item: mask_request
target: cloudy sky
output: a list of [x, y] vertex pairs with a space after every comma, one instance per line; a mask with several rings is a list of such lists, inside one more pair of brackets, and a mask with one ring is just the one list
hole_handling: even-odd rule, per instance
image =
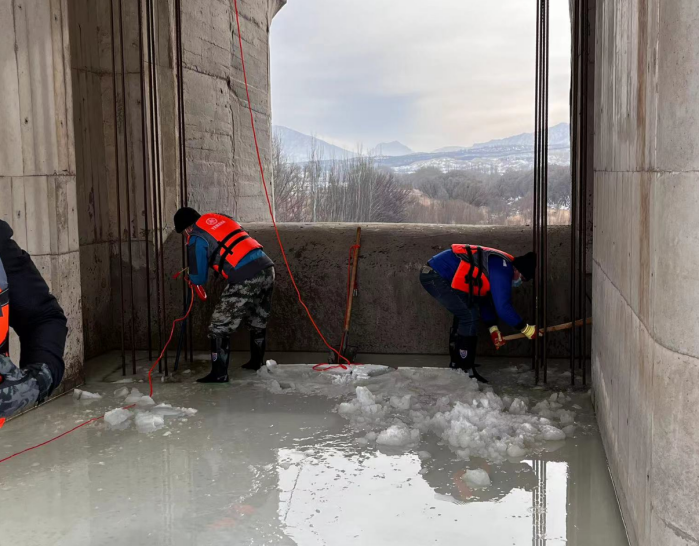
[[[273, 21], [271, 35], [273, 122], [354, 149], [361, 144], [365, 150], [381, 142], [399, 140], [418, 152], [449, 145], [463, 146], [533, 130], [535, 27], [535, 0], [290, 0]], [[570, 46], [568, 0], [551, 0], [550, 125], [568, 120], [568, 99]]]

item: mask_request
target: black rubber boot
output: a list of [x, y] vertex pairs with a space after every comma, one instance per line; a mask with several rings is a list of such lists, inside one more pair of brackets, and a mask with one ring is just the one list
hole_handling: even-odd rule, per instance
[[250, 343], [251, 359], [241, 367], [244, 369], [252, 371], [257, 371], [262, 367], [266, 346], [266, 329], [252, 329], [250, 332]]
[[476, 351], [478, 340], [478, 336], [457, 336], [457, 346], [458, 368], [469, 374], [469, 377], [474, 378], [481, 383], [488, 383], [488, 380], [481, 376], [476, 370], [475, 362], [476, 356]]
[[197, 380], [200, 383], [224, 383], [229, 381], [228, 369], [230, 353], [229, 348], [229, 337], [211, 338], [211, 346], [212, 368], [210, 373], [206, 376]]

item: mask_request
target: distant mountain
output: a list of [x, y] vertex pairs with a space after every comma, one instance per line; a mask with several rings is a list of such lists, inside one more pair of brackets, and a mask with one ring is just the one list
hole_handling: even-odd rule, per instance
[[347, 150], [324, 141], [285, 127], [275, 125], [273, 128], [273, 134], [280, 140], [283, 152], [290, 162], [304, 162], [308, 161], [314, 140], [318, 157], [321, 159], [327, 160], [335, 158], [340, 159], [355, 157], [356, 154]]
[[411, 149], [398, 141], [393, 141], [388, 143], [381, 143], [371, 150], [371, 155], [383, 157], [397, 157], [414, 153]]
[[[526, 133], [505, 138], [477, 144], [469, 148], [453, 147], [442, 148], [432, 153], [415, 153], [404, 156], [379, 158], [378, 164], [402, 173], [412, 173], [423, 167], [434, 167], [446, 172], [453, 170], [471, 170], [491, 174], [532, 169], [534, 164], [534, 133]], [[563, 123], [549, 128], [549, 164], [566, 166], [570, 164], [570, 149], [569, 124]]]
[[[509, 146], [534, 146], [534, 133], [524, 133], [518, 135], [494, 140], [484, 143], [473, 144], [472, 148], [498, 147]], [[568, 145], [570, 136], [569, 124], [562, 123], [549, 128], [549, 146], [554, 146], [562, 144]]]
[[448, 147], [439, 148], [433, 151], [432, 153], [450, 153], [462, 151], [462, 150], [467, 149], [466, 147], [454, 146], [446, 146]]

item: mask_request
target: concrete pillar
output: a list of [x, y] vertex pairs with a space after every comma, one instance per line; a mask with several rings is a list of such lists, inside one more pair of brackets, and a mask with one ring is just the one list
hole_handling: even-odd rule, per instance
[[[188, 183], [190, 204], [202, 210], [214, 210], [232, 213], [242, 222], [269, 221], [269, 213], [260, 180], [257, 156], [254, 148], [242, 70], [234, 8], [231, 0], [190, 0], [183, 3], [183, 31]], [[271, 185], [271, 109], [269, 55], [269, 33], [272, 19], [287, 0], [238, 0], [247, 74], [261, 155]]]
[[699, 292], [697, 288], [699, 216], [696, 205], [699, 201], [699, 45], [695, 34], [699, 19], [699, 4], [692, 0], [597, 0], [595, 151], [595, 230], [593, 272], [593, 374], [595, 401], [605, 445], [632, 545], [695, 545], [699, 543], [699, 511], [695, 510], [699, 489], [699, 367]]
[[[16, 242], [29, 253], [68, 316], [69, 334], [65, 357], [66, 363], [65, 388], [73, 385], [80, 380], [83, 358], [80, 271], [78, 237], [72, 100], [67, 10], [65, 0], [0, 0], [0, 216], [14, 228]], [[17, 356], [17, 338], [12, 343], [13, 356]]]

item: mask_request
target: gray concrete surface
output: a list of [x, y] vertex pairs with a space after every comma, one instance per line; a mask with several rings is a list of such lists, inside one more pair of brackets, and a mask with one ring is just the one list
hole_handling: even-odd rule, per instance
[[[482, 226], [442, 226], [418, 224], [373, 224], [362, 226], [362, 245], [358, 274], [359, 293], [354, 303], [351, 328], [351, 343], [369, 353], [446, 354], [451, 316], [426, 293], [419, 282], [419, 269], [435, 254], [458, 242], [471, 242], [502, 249], [516, 255], [531, 250], [531, 230], [526, 227]], [[280, 231], [293, 272], [305, 300], [330, 343], [339, 344], [344, 314], [347, 285], [347, 261], [350, 247], [355, 241], [356, 226], [349, 224], [281, 224]], [[267, 224], [245, 224], [250, 233], [260, 240], [277, 265], [277, 283], [269, 332], [269, 345], [272, 350], [297, 351], [322, 350], [323, 345], [298, 302], [282, 259], [273, 229]], [[569, 231], [562, 227], [550, 228], [550, 325], [569, 321], [569, 286], [568, 275]], [[194, 318], [197, 348], [206, 348], [206, 326], [221, 289], [221, 284], [210, 284], [207, 288], [210, 292], [209, 303], [195, 303]], [[515, 291], [514, 303], [526, 320], [531, 320], [531, 285]], [[568, 338], [564, 332], [550, 336], [551, 356], [567, 356]], [[520, 356], [531, 354], [528, 341], [517, 341], [505, 346], [499, 354]], [[482, 354], [496, 354], [485, 330], [479, 350]], [[247, 331], [236, 337], [236, 348], [247, 347]], [[502, 332], [511, 333], [512, 329], [502, 324]], [[172, 312], [181, 312], [181, 303]]]
[[[119, 345], [121, 337], [120, 274], [123, 278], [126, 307], [126, 343], [147, 346], [147, 294], [146, 251], [150, 257], [151, 319], [154, 343], [158, 343], [153, 200], [151, 190], [144, 196], [143, 163], [155, 163], [149, 148], [143, 155], [140, 74], [141, 66], [151, 67], [138, 57], [138, 0], [123, 0], [126, 83], [126, 97], [122, 91], [119, 3], [115, 3], [117, 117], [115, 121], [110, 1], [106, 0], [68, 0], [71, 42], [73, 98], [77, 160], [77, 208], [79, 221], [85, 353], [90, 357]], [[236, 26], [232, 3], [226, 0], [190, 0], [181, 2], [188, 193], [189, 205], [205, 209], [215, 206], [234, 213], [242, 221], [259, 221], [266, 217], [266, 203], [262, 192], [244, 91]], [[173, 0], [156, 0], [155, 5], [155, 67], [158, 77], [158, 117], [153, 128], [147, 108], [147, 138], [157, 130], [160, 139], [164, 254], [165, 299], [168, 310], [178, 308], [182, 297], [180, 284], [171, 281], [170, 275], [181, 268], [181, 237], [173, 235], [172, 218], [181, 201], [179, 164], [181, 136], [178, 125], [176, 42]], [[239, 1], [249, 81], [263, 163], [268, 164], [271, 139], [268, 32], [273, 17], [285, 2], [281, 0], [247, 1]], [[126, 242], [129, 231], [132, 239], [134, 320], [138, 325], [135, 341], [131, 339], [131, 273]], [[116, 123], [119, 146], [120, 179], [117, 183], [114, 134]], [[121, 203], [121, 234], [117, 214], [117, 186]]]
[[699, 338], [697, 334], [699, 293], [696, 288], [698, 215], [695, 207], [699, 197], [699, 150], [696, 137], [699, 127], [699, 71], [699, 44], [695, 38], [699, 11], [697, 2], [645, 0], [618, 2], [598, 0], [596, 56], [595, 193], [593, 376], [597, 414], [627, 527], [634, 545], [689, 546], [699, 544], [699, 512], [695, 509], [699, 490], [699, 428]]
[[[339, 400], [296, 394], [273, 394], [260, 387], [260, 379], [249, 373], [235, 376], [228, 386], [203, 386], [192, 382], [156, 384], [155, 399], [200, 410], [193, 418], [168, 420], [166, 428], [148, 435], [131, 430], [108, 430], [103, 422], [92, 424], [63, 439], [1, 464], [0, 498], [13, 500], [3, 503], [3, 521], [26, 521], [27, 507], [40, 516], [29, 525], [2, 525], [3, 538], [10, 544], [32, 543], [37, 546], [132, 545], [314, 545], [385, 544], [416, 545], [472, 542], [482, 546], [546, 544], [550, 546], [623, 546], [627, 545], [588, 395], [571, 393], [578, 405], [578, 432], [564, 442], [553, 443], [524, 460], [492, 464], [480, 459], [462, 461], [436, 439], [426, 439], [419, 448], [398, 449], [363, 446], [356, 441], [360, 436], [333, 409]], [[119, 356], [111, 353], [89, 364], [88, 391], [105, 394], [102, 401], [75, 401], [68, 395], [7, 424], [2, 431], [0, 458], [53, 435], [118, 403], [112, 392], [123, 385], [104, 382], [118, 376]], [[500, 359], [483, 371], [496, 379], [496, 391], [541, 398], [550, 396], [550, 391], [523, 388], [508, 368], [513, 362]], [[494, 482], [489, 490], [480, 491], [465, 487], [459, 478], [467, 468], [486, 468]], [[421, 461], [417, 449], [427, 449], [433, 458]], [[412, 364], [433, 365], [433, 358], [422, 357]], [[283, 363], [297, 355], [275, 355]], [[401, 355], [389, 363], [403, 363]]]
[[[70, 387], [80, 380], [83, 361], [83, 332], [78, 237], [72, 94], [70, 73], [71, 63], [69, 51], [68, 15], [65, 2], [32, 1], [0, 2], [0, 150], [0, 217], [12, 226], [16, 242], [29, 253], [68, 316], [69, 334], [65, 353], [66, 367], [64, 387]], [[19, 355], [19, 344], [15, 335], [11, 336], [11, 354], [15, 360]]]

